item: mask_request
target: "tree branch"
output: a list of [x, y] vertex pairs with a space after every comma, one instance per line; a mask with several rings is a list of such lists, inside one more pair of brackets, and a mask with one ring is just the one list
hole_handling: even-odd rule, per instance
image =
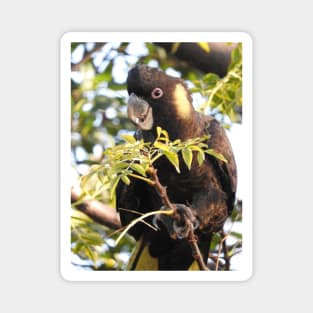
[[[204, 50], [196, 43], [180, 43], [177, 50], [173, 53], [175, 57], [186, 62], [190, 65], [205, 73], [211, 72], [217, 74], [221, 77], [225, 76], [227, 72], [228, 66], [231, 60], [231, 53], [234, 48], [236, 44], [219, 43], [209, 42], [210, 51], [208, 52]], [[164, 48], [168, 52], [166, 53], [171, 53], [173, 48], [174, 43], [154, 43], [154, 44]]]
[[80, 191], [74, 188], [71, 191], [71, 203], [76, 205], [74, 207], [88, 216], [98, 223], [108, 227], [112, 229], [117, 229], [122, 228], [120, 217], [118, 213], [115, 209], [96, 200], [90, 199], [83, 200], [83, 202], [75, 204], [79, 199], [81, 195]]

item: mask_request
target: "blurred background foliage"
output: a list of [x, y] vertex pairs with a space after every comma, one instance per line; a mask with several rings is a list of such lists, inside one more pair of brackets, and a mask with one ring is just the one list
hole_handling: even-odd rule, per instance
[[[241, 44], [225, 43], [221, 56], [226, 51], [229, 56], [229, 60], [224, 71], [213, 69], [211, 73], [196, 63], [201, 57], [205, 58], [213, 55], [215, 47], [213, 43], [192, 43], [188, 44], [172, 43], [142, 43], [138, 42], [126, 43], [72, 43], [71, 48], [71, 167], [73, 186], [79, 182], [82, 176], [87, 173], [91, 165], [101, 163], [104, 151], [108, 148], [121, 142], [123, 134], [132, 134], [135, 130], [134, 126], [127, 118], [127, 100], [126, 81], [128, 70], [135, 64], [139, 62], [160, 68], [170, 75], [183, 78], [192, 93], [195, 108], [205, 114], [213, 115], [229, 130], [234, 123], [240, 124], [242, 116], [242, 65]], [[116, 247], [114, 240], [119, 236], [117, 232], [95, 222], [74, 207], [79, 203], [73, 203], [71, 230], [72, 250], [73, 257], [72, 263], [77, 269], [86, 270], [124, 270], [135, 243], [131, 236], [125, 236]], [[212, 243], [212, 252], [209, 258], [213, 268], [228, 269], [231, 257], [241, 252], [242, 238], [240, 231], [233, 231], [234, 224], [238, 225], [241, 221], [241, 203], [239, 199], [232, 216], [225, 225], [225, 232], [229, 233], [226, 241], [227, 249], [221, 252], [222, 245], [221, 241], [225, 234], [216, 234]], [[112, 206], [109, 195], [110, 190], [103, 189], [97, 196], [97, 200]], [[184, 47], [192, 48], [195, 53], [190, 56], [183, 55]], [[89, 188], [94, 188], [100, 182], [96, 180], [90, 184]], [[218, 264], [216, 260], [220, 256]]]

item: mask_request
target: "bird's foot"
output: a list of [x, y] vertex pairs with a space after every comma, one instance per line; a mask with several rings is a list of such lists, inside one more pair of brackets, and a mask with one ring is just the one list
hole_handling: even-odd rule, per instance
[[[178, 239], [187, 238], [190, 232], [198, 228], [199, 224], [198, 220], [194, 215], [189, 207], [183, 204], [173, 204], [176, 210], [172, 215], [160, 214], [155, 215], [153, 220], [153, 224], [157, 229], [165, 228], [169, 235], [173, 239]], [[170, 209], [164, 206], [160, 210], [168, 210]]]

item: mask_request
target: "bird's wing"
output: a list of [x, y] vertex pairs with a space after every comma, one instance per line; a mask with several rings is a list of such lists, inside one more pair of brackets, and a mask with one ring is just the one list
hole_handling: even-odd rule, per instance
[[215, 119], [208, 117], [206, 119], [206, 127], [207, 133], [211, 136], [208, 140], [208, 144], [209, 148], [223, 155], [227, 162], [225, 162], [213, 156], [209, 156], [211, 163], [214, 164], [215, 169], [220, 179], [220, 181], [223, 191], [227, 194], [228, 198], [227, 202], [229, 214], [232, 211], [235, 199], [236, 190], [237, 186], [237, 175], [236, 164], [232, 148], [224, 129], [221, 126]]

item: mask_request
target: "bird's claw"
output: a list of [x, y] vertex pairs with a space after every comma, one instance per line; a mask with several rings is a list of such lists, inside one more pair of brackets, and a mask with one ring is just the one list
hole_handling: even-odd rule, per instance
[[160, 230], [160, 227], [158, 223], [158, 220], [160, 220], [160, 216], [158, 213], [156, 216], [155, 214], [152, 220], [152, 223], [154, 227], [158, 230]]
[[[172, 215], [161, 214], [155, 215], [152, 222], [155, 227], [159, 229], [165, 228], [169, 235], [173, 239], [182, 239], [188, 237], [189, 232], [194, 230], [198, 228], [199, 224], [198, 220], [196, 218], [188, 206], [181, 204], [174, 204], [176, 210], [174, 214]], [[163, 206], [160, 210], [169, 210], [167, 207]]]
[[[160, 230], [165, 228], [170, 236], [170, 237], [174, 238], [175, 236], [175, 231], [173, 225], [173, 220], [171, 216], [163, 214], [158, 214], [156, 215], [155, 215], [152, 221], [154, 227]], [[162, 207], [162, 211], [163, 210], [168, 208]]]

